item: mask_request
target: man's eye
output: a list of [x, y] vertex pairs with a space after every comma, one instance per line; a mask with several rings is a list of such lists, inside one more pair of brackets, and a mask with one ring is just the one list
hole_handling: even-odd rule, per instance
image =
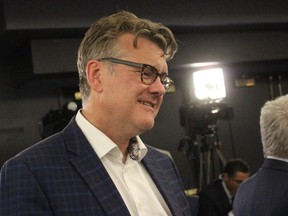
[[143, 76], [142, 74], [143, 78], [149, 78], [153, 75], [153, 71], [152, 73], [151, 71], [146, 69], [147, 70], [145, 70], [142, 72]]

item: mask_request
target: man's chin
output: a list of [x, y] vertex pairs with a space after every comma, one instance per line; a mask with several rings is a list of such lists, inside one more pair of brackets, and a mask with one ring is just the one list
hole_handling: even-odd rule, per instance
[[143, 131], [144, 132], [149, 130], [153, 128], [154, 126], [154, 122], [155, 124], [154, 120], [152, 121], [148, 121], [150, 122], [146, 121], [141, 127], [141, 128]]

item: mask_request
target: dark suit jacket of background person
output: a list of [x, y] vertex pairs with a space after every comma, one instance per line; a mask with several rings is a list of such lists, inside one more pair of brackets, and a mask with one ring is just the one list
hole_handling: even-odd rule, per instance
[[288, 216], [288, 163], [282, 161], [271, 159], [265, 159], [263, 164], [261, 168], [250, 178], [241, 184], [235, 196], [233, 207], [233, 211], [235, 216]]
[[227, 216], [228, 212], [232, 209], [232, 207], [226, 194], [222, 185], [222, 179], [218, 179], [205, 186], [199, 193], [199, 216]]
[[[13, 159], [5, 163], [1, 171], [1, 192], [0, 199], [1, 215], [45, 215], [72, 216], [76, 215], [87, 216], [97, 215], [126, 216], [130, 215], [128, 210], [116, 187], [104, 167], [100, 160], [73, 118], [66, 128], [62, 131], [51, 137], [42, 141], [29, 149], [21, 153]], [[148, 146], [148, 152], [142, 162], [145, 167], [151, 176], [170, 209], [173, 215], [191, 215], [189, 204], [185, 195], [183, 186], [177, 171], [173, 163], [170, 158], [151, 147]]]

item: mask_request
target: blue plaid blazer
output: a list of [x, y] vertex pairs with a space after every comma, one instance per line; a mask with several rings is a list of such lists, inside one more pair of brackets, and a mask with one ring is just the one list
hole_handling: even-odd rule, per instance
[[[62, 131], [46, 139], [27, 149], [5, 163], [1, 170], [0, 189], [0, 202], [1, 216], [32, 215], [83, 216], [94, 216], [109, 215], [126, 216], [130, 215], [128, 210], [116, 187], [104, 167], [73, 118], [66, 128]], [[176, 168], [170, 158], [156, 150], [148, 146], [148, 153], [142, 162], [154, 181], [170, 209], [173, 215], [191, 215], [188, 201], [185, 195], [182, 183]]]

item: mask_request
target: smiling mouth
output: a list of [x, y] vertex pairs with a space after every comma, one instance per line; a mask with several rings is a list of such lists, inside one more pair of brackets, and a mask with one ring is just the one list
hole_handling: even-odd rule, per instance
[[140, 101], [140, 103], [146, 106], [148, 106], [154, 108], [155, 106], [155, 104], [151, 102], [144, 101]]

